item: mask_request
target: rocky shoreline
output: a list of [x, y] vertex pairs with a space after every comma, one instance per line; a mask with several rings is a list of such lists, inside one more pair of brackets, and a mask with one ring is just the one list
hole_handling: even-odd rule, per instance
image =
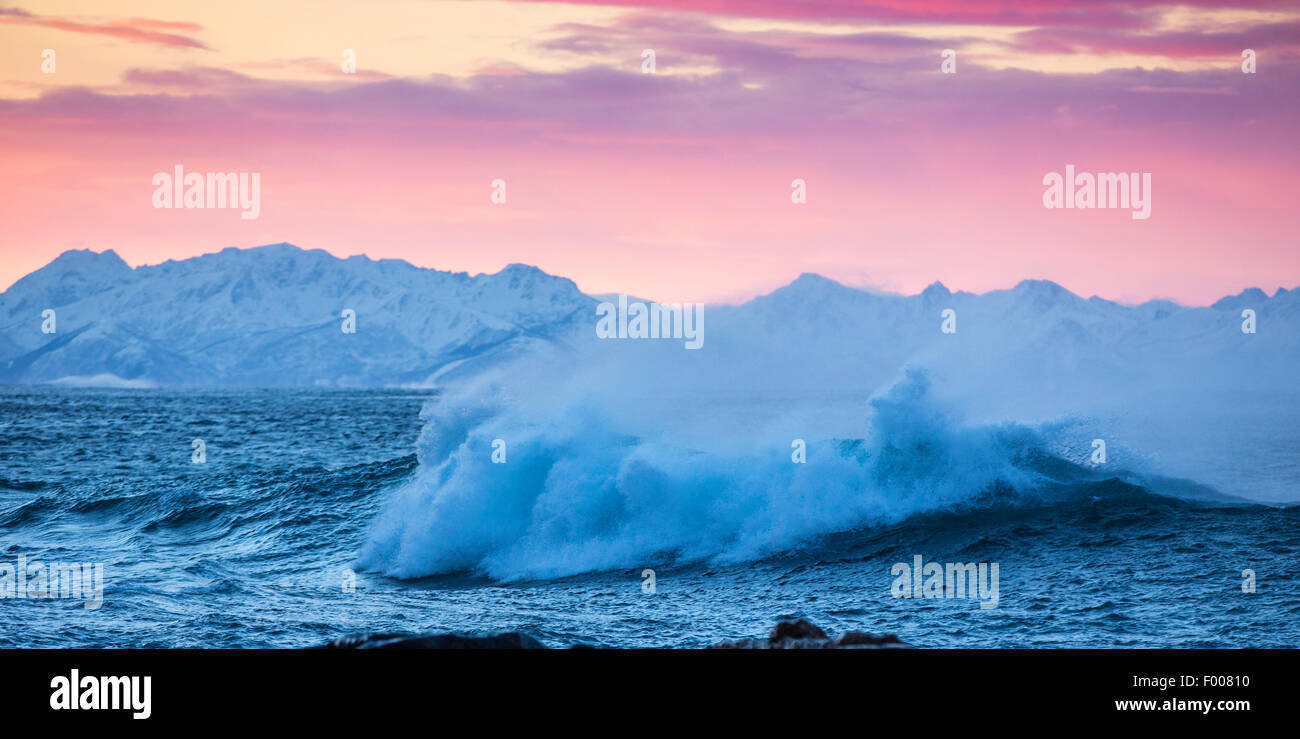
[[[708, 649], [855, 649], [910, 648], [895, 635], [887, 634], [877, 636], [863, 632], [849, 631], [832, 638], [823, 630], [805, 619], [800, 618], [794, 621], [781, 621], [771, 631], [766, 639], [747, 639], [723, 641], [709, 646]], [[548, 649], [533, 637], [517, 632], [506, 632], [492, 635], [474, 636], [454, 634], [415, 635], [411, 634], [366, 634], [345, 636], [315, 648], [326, 649]], [[569, 648], [592, 648], [584, 644], [574, 644]]]

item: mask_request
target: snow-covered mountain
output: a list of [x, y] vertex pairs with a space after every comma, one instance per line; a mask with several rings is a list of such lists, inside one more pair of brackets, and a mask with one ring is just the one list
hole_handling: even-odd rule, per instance
[[[1136, 387], [1152, 393], [1163, 390], [1293, 392], [1300, 363], [1300, 291], [1280, 289], [1272, 298], [1255, 287], [1207, 307], [1185, 307], [1160, 299], [1129, 307], [1097, 297], [1083, 298], [1050, 281], [1026, 280], [1011, 288], [980, 294], [952, 292], [938, 282], [913, 296], [881, 295], [848, 287], [816, 275], [803, 275], [791, 284], [745, 304], [709, 312], [709, 339], [717, 358], [744, 356], [771, 378], [767, 384], [822, 393], [837, 387], [852, 396], [871, 393], [894, 380], [905, 365], [921, 365], [934, 373], [937, 392], [959, 391], [969, 412], [990, 418], [1006, 416], [1010, 408], [1048, 402], [1058, 409], [1079, 407], [1081, 396], [1101, 400], [1126, 397]], [[1243, 310], [1254, 311], [1254, 333], [1243, 332]], [[944, 311], [952, 309], [952, 333], [943, 333]]]
[[[419, 268], [400, 260], [340, 259], [321, 251], [282, 244], [217, 253], [131, 269], [113, 252], [68, 251], [0, 294], [0, 383], [118, 381], [141, 385], [381, 386], [434, 384], [542, 351], [644, 352], [635, 342], [595, 340], [596, 298], [582, 294], [572, 281], [521, 264], [478, 276]], [[1271, 297], [1253, 288], [1204, 308], [1186, 308], [1164, 300], [1128, 307], [1095, 297], [1084, 299], [1049, 281], [1028, 281], [989, 294], [953, 293], [938, 282], [913, 297], [871, 293], [807, 273], [781, 289], [738, 306], [706, 307], [705, 345], [681, 363], [696, 363], [695, 378], [731, 378], [716, 392], [869, 393], [891, 381], [905, 364], [925, 364], [943, 378], [959, 376], [968, 395], [981, 395], [998, 414], [1023, 386], [1051, 384], [1058, 395], [1105, 394], [1126, 383], [1148, 387], [1213, 381], [1214, 387], [1288, 387], [1300, 356], [1300, 291], [1280, 291]], [[1256, 334], [1241, 332], [1245, 308], [1256, 313]], [[42, 333], [43, 311], [55, 310], [56, 332]], [[343, 310], [356, 311], [356, 333], [343, 332]], [[941, 331], [946, 309], [954, 310], [956, 334]]]
[[[241, 250], [232, 248], [194, 258], [132, 269], [113, 252], [68, 251], [0, 294], [0, 381], [13, 383], [129, 381], [134, 384], [280, 386], [382, 386], [431, 383], [440, 377], [567, 339], [592, 311], [594, 303], [569, 280], [549, 275], [532, 266], [513, 264], [495, 274], [475, 276], [418, 268], [402, 260], [340, 259], [325, 252], [281, 244]], [[54, 310], [55, 333], [42, 333], [43, 311]], [[344, 310], [355, 311], [355, 333], [344, 333]]]

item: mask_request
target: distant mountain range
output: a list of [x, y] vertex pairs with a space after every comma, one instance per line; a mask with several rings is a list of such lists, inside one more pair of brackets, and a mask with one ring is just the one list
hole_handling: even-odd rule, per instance
[[[0, 383], [119, 384], [129, 386], [430, 386], [545, 348], [561, 351], [594, 342], [597, 298], [583, 294], [572, 281], [519, 263], [478, 276], [420, 268], [401, 260], [339, 259], [323, 251], [281, 244], [216, 253], [132, 269], [113, 252], [68, 251], [0, 294]], [[1082, 299], [1050, 281], [1030, 281], [981, 295], [951, 292], [938, 282], [915, 296], [881, 295], [850, 287], [807, 273], [789, 285], [739, 306], [706, 306], [704, 362], [746, 361], [787, 370], [791, 382], [877, 386], [907, 362], [922, 361], [997, 377], [1004, 388], [1007, 374], [1055, 372], [1066, 378], [1081, 366], [1170, 376], [1242, 372], [1294, 375], [1300, 351], [1300, 292], [1281, 290], [1271, 297], [1254, 287], [1204, 308], [1186, 308], [1164, 300], [1129, 307], [1098, 298]], [[1256, 312], [1257, 334], [1243, 334], [1241, 311], [1248, 308]], [[954, 309], [957, 334], [941, 332], [941, 310]], [[342, 331], [344, 310], [355, 311], [356, 333]], [[45, 310], [55, 311], [55, 333], [41, 332]]]
[[[132, 269], [113, 252], [70, 251], [20, 280], [0, 296], [0, 381], [12, 383], [71, 382], [179, 385], [292, 386], [384, 386], [426, 383], [455, 368], [496, 359], [573, 334], [597, 302], [580, 292], [572, 281], [548, 275], [534, 267], [512, 264], [496, 274], [476, 276], [418, 268], [402, 260], [340, 259], [325, 252], [282, 244], [246, 249], [228, 248], [213, 254]], [[54, 309], [56, 333], [41, 333], [43, 310]], [[343, 310], [355, 311], [356, 333], [343, 333]]]

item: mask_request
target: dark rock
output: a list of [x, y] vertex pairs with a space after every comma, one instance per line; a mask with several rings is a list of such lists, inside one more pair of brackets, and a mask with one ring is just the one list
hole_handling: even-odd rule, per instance
[[328, 649], [547, 649], [544, 645], [527, 635], [515, 631], [485, 636], [468, 636], [453, 634], [423, 635], [397, 634], [367, 634], [346, 636], [335, 640], [322, 647]]
[[[412, 634], [363, 634], [344, 636], [317, 648], [326, 649], [546, 649], [547, 647], [528, 635], [514, 632], [480, 636], [449, 634], [420, 635]], [[771, 631], [767, 639], [748, 639], [722, 642], [712, 645], [709, 649], [849, 649], [872, 648], [904, 648], [908, 646], [892, 634], [877, 636], [860, 632], [846, 632], [833, 639], [824, 631], [804, 618], [791, 621], [781, 621]], [[570, 647], [576, 649], [592, 649], [597, 647], [577, 642]]]
[[712, 645], [712, 649], [848, 649], [871, 648], [900, 648], [908, 646], [892, 634], [877, 636], [860, 632], [845, 632], [832, 640], [822, 629], [801, 618], [796, 621], [782, 621], [773, 628], [768, 639], [727, 641]]
[[781, 621], [771, 631], [769, 635], [769, 642], [775, 645], [792, 640], [825, 640], [829, 638], [824, 631], [805, 619], [801, 618], [796, 621]]
[[862, 632], [851, 631], [842, 634], [835, 638], [832, 644], [832, 648], [871, 647], [900, 646], [906, 646], [895, 634], [888, 634], [876, 636]]

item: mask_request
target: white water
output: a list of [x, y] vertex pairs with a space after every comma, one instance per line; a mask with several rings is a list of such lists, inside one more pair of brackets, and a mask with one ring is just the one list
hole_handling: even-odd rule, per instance
[[[827, 281], [805, 280], [750, 304], [707, 314], [705, 347], [687, 352], [679, 341], [587, 340], [547, 358], [535, 356], [447, 392], [426, 409], [418, 473], [374, 524], [360, 558], [362, 566], [402, 578], [468, 569], [502, 579], [549, 577], [593, 570], [634, 567], [657, 552], [692, 560], [743, 561], [800, 546], [824, 535], [973, 503], [1000, 483], [1030, 496], [1042, 480], [1022, 460], [1028, 450], [1041, 449], [1076, 463], [1088, 464], [1094, 438], [1106, 441], [1107, 463], [1092, 467], [1102, 476], [1182, 477], [1224, 493], [1262, 501], [1296, 501], [1300, 470], [1296, 425], [1300, 406], [1288, 380], [1297, 352], [1294, 305], [1263, 306], [1260, 320], [1270, 333], [1243, 335], [1233, 310], [1194, 309], [1171, 316], [1082, 299], [1038, 282], [986, 296], [874, 297]], [[940, 306], [958, 305], [958, 334], [939, 333]], [[807, 442], [807, 464], [792, 463], [792, 440]], [[495, 439], [506, 442], [506, 464], [491, 462]], [[858, 449], [845, 451], [843, 439], [863, 439]]]

